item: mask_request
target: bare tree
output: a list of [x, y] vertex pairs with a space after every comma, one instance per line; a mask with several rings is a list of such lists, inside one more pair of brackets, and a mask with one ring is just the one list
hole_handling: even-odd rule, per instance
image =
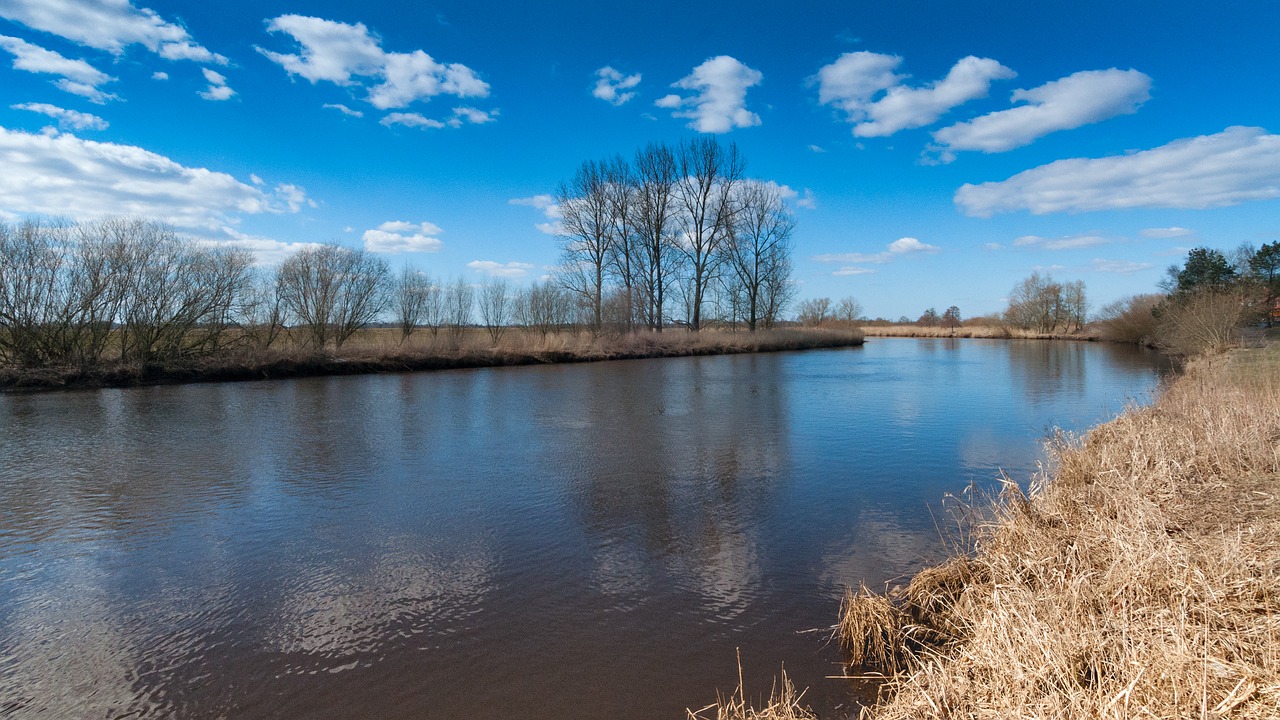
[[630, 332], [635, 325], [638, 287], [641, 283], [641, 247], [637, 231], [638, 213], [638, 192], [636, 176], [627, 160], [621, 156], [617, 156], [604, 167], [607, 189], [612, 232], [611, 255], [612, 271], [622, 289], [622, 314], [625, 318], [625, 329]]
[[743, 304], [742, 315], [750, 331], [754, 332], [764, 315], [768, 314], [770, 289], [777, 287], [788, 279], [790, 268], [791, 237], [795, 223], [776, 187], [763, 182], [747, 181], [738, 189], [736, 221], [721, 250], [734, 284], [739, 289], [735, 294]]
[[567, 288], [579, 295], [583, 304], [589, 309], [589, 324], [593, 332], [598, 332], [602, 322], [602, 306], [608, 269], [613, 256], [615, 230], [612, 215], [613, 203], [604, 165], [595, 161], [587, 161], [582, 164], [568, 183], [562, 183], [557, 192], [556, 200], [561, 212], [561, 237], [564, 242], [561, 274]]
[[356, 331], [374, 320], [386, 307], [388, 295], [386, 289], [389, 271], [385, 261], [365, 251], [331, 244], [301, 249], [282, 263], [277, 274], [277, 287], [283, 305], [298, 322], [306, 326], [311, 344], [318, 349], [324, 349], [330, 339], [338, 349]]
[[479, 303], [481, 318], [491, 338], [492, 342], [496, 345], [505, 331], [511, 317], [513, 294], [508, 280], [497, 278], [492, 278], [481, 287]]
[[1058, 283], [1050, 276], [1040, 276], [1038, 272], [1034, 272], [1014, 287], [1010, 294], [1009, 304], [1004, 314], [1005, 321], [1017, 327], [1046, 333], [1061, 329], [1065, 331], [1079, 330], [1083, 326], [1087, 310], [1085, 287], [1081, 280], [1064, 284]]
[[444, 324], [448, 326], [451, 334], [455, 340], [459, 338], [466, 327], [472, 323], [475, 292], [474, 287], [467, 283], [464, 278], [460, 277], [446, 289], [443, 307], [444, 311]]
[[648, 327], [658, 331], [663, 329], [666, 291], [671, 281], [674, 249], [675, 219], [674, 193], [678, 175], [675, 156], [667, 145], [653, 143], [637, 152], [635, 163], [636, 180], [635, 227], [640, 251], [637, 257], [640, 267], [640, 281], [638, 290], [643, 297], [642, 316]]
[[430, 295], [433, 284], [429, 276], [424, 273], [412, 269], [406, 264], [397, 278], [394, 287], [393, 308], [396, 314], [396, 320], [401, 332], [401, 345], [427, 320], [431, 299]]
[[703, 303], [722, 256], [720, 248], [733, 233], [736, 208], [735, 192], [745, 172], [745, 164], [734, 143], [724, 147], [715, 138], [699, 137], [680, 143], [677, 158], [677, 201], [679, 208], [680, 241], [676, 244], [684, 256], [689, 274], [688, 320], [691, 330], [700, 330]]
[[853, 296], [846, 296], [837, 303], [832, 313], [834, 319], [846, 325], [852, 326], [857, 323], [862, 314], [863, 310], [861, 304]]
[[810, 299], [802, 301], [798, 309], [797, 320], [803, 325], [816, 327], [822, 325], [829, 317], [832, 304], [830, 298], [825, 298]]

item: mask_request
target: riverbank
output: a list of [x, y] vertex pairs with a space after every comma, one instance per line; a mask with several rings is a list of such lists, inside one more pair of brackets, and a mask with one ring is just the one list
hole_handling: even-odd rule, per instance
[[373, 329], [354, 336], [341, 351], [319, 353], [302, 349], [282, 349], [229, 353], [188, 364], [148, 365], [109, 363], [90, 369], [60, 367], [38, 368], [0, 368], [0, 391], [17, 392], [210, 382], [238, 381], [545, 364], [769, 352], [859, 346], [864, 338], [857, 330], [795, 329], [762, 330], [755, 333], [707, 330], [697, 333], [676, 329], [661, 333], [643, 332], [626, 335], [593, 337], [587, 332], [554, 332], [546, 335], [512, 328], [495, 341], [483, 330], [472, 330], [460, 335], [419, 333], [400, 343], [397, 331]]
[[1098, 334], [1087, 332], [1065, 333], [1044, 333], [1016, 328], [1004, 325], [973, 325], [950, 328], [922, 326], [911, 324], [896, 324], [892, 325], [860, 326], [860, 331], [867, 337], [955, 338], [1018, 339], [1041, 339], [1095, 341], [1099, 339]]
[[1010, 483], [991, 510], [974, 511], [961, 552], [942, 566], [925, 570], [887, 597], [865, 592], [849, 595], [842, 611], [840, 638], [855, 664], [850, 674], [881, 672], [891, 676], [868, 715], [874, 719], [977, 717], [1198, 717], [1273, 718], [1280, 715], [1280, 423], [1280, 344], [1196, 360], [1150, 407], [1135, 408], [1078, 438], [1060, 438], [1051, 449], [1051, 471], [1032, 480], [1029, 495]]

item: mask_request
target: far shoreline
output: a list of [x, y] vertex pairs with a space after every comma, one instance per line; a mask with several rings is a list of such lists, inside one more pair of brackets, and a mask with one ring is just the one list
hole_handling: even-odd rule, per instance
[[585, 338], [579, 335], [530, 342], [525, 348], [509, 342], [497, 347], [444, 346], [420, 349], [393, 347], [376, 351], [364, 348], [344, 352], [278, 351], [233, 355], [184, 364], [114, 364], [88, 369], [65, 367], [23, 368], [0, 368], [0, 394], [13, 395], [65, 391], [324, 377], [524, 366], [725, 355], [858, 347], [864, 344], [863, 334], [855, 329], [804, 328], [743, 332], [670, 330], [663, 333], [641, 333], [611, 337]]

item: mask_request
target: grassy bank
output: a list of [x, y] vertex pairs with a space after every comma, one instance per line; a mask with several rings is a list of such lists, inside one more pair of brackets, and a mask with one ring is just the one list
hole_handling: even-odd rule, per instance
[[840, 636], [859, 672], [881, 670], [892, 676], [869, 718], [1039, 717], [1280, 718], [1280, 345], [1198, 360], [1149, 407], [1135, 408], [1079, 438], [1063, 438], [1053, 445], [1051, 470], [1032, 481], [1028, 495], [1010, 483], [991, 511], [975, 512], [967, 552], [922, 573], [887, 598], [867, 592], [849, 595], [844, 606]]
[[1044, 333], [1021, 329], [1005, 325], [968, 325], [952, 328], [922, 326], [913, 324], [895, 324], [891, 325], [863, 326], [859, 329], [868, 337], [958, 338], [1023, 339], [1046, 339], [1097, 340], [1098, 336], [1086, 332], [1078, 333]]
[[509, 329], [495, 340], [489, 333], [475, 328], [459, 334], [420, 332], [402, 342], [398, 330], [370, 329], [357, 334], [338, 351], [314, 352], [283, 339], [275, 349], [229, 353], [186, 364], [146, 365], [110, 363], [88, 370], [65, 367], [28, 368], [0, 367], [0, 390], [19, 391], [269, 379], [597, 361], [764, 352], [857, 346], [863, 342], [858, 331], [815, 329], [778, 329], [753, 333], [705, 330], [696, 334], [682, 330], [596, 336], [583, 332], [553, 332], [546, 335], [521, 329]]

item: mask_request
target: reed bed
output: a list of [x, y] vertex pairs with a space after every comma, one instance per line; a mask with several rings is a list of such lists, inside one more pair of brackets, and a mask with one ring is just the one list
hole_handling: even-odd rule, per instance
[[1067, 333], [1045, 333], [1017, 328], [1005, 325], [977, 325], [949, 328], [908, 324], [897, 324], [893, 325], [877, 325], [861, 326], [861, 331], [868, 337], [956, 338], [1017, 339], [1047, 339], [1096, 340], [1098, 335], [1087, 332]]
[[1137, 407], [1079, 437], [1060, 436], [1051, 446], [1051, 461], [1032, 481], [1027, 495], [1010, 483], [989, 511], [974, 512], [970, 552], [925, 572], [882, 601], [897, 611], [872, 618], [859, 607], [870, 602], [846, 603], [839, 634], [845, 646], [866, 646], [868, 634], [889, 649], [851, 658], [872, 666], [889, 657], [879, 703], [862, 711], [865, 718], [1269, 718], [1280, 717], [1280, 345], [1198, 360], [1149, 407]]
[[695, 333], [681, 329], [623, 334], [594, 334], [584, 331], [563, 331], [544, 334], [519, 328], [508, 329], [495, 340], [485, 329], [468, 328], [458, 332], [419, 332], [403, 340], [398, 330], [368, 329], [354, 335], [340, 350], [314, 351], [297, 338], [286, 335], [270, 349], [242, 349], [183, 363], [138, 365], [117, 362], [87, 369], [53, 367], [39, 368], [0, 368], [0, 389], [27, 390], [245, 380], [488, 367], [765, 352], [854, 346], [862, 344], [862, 334], [855, 330], [813, 329], [771, 329], [752, 333], [710, 329]]

